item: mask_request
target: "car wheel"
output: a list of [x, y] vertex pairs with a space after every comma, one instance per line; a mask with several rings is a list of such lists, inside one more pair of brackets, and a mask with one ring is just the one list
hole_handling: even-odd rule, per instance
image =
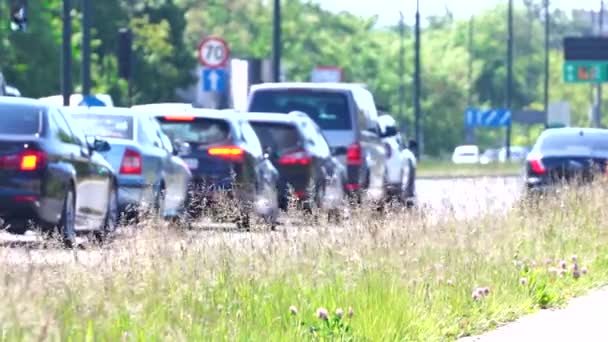
[[96, 239], [99, 243], [103, 243], [107, 238], [110, 234], [114, 233], [117, 227], [119, 218], [118, 199], [118, 194], [116, 188], [113, 186], [109, 193], [108, 206], [104, 223], [102, 228], [94, 233]]
[[163, 216], [165, 212], [166, 190], [164, 184], [165, 183], [161, 183], [160, 187], [156, 194], [155, 199], [154, 208], [154, 212], [157, 216], [161, 217]]
[[67, 192], [65, 198], [60, 222], [59, 226], [59, 230], [64, 243], [65, 247], [69, 248], [73, 248], [75, 244], [76, 240], [75, 219], [76, 214], [74, 190], [71, 187]]

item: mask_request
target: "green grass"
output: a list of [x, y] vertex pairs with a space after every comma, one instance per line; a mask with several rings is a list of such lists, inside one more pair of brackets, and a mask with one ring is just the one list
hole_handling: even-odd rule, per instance
[[[319, 225], [274, 233], [202, 232], [184, 233], [154, 223], [156, 229], [144, 228], [128, 239], [118, 241], [103, 250], [65, 252], [49, 250], [24, 252], [23, 261], [16, 260], [17, 251], [5, 251], [0, 257], [0, 325], [2, 340], [107, 341], [408, 341], [447, 341], [482, 332], [544, 307], [561, 306], [571, 297], [604, 284], [608, 279], [608, 211], [604, 204], [607, 193], [600, 186], [543, 204], [541, 209], [516, 208], [508, 213], [484, 216], [460, 222], [444, 214], [439, 216], [394, 212], [382, 220], [363, 208], [339, 227]], [[580, 266], [590, 271], [576, 280], [572, 275], [571, 255], [577, 255]], [[569, 263], [563, 276], [551, 272], [563, 258]], [[471, 297], [477, 287], [487, 287], [491, 293], [476, 300]], [[327, 321], [315, 317], [318, 308], [326, 308], [331, 315]], [[340, 307], [346, 314], [340, 320], [333, 313]], [[290, 306], [297, 308], [297, 315], [290, 312]]]
[[521, 163], [493, 163], [484, 165], [480, 164], [468, 165], [470, 164], [455, 164], [449, 161], [428, 161], [422, 160], [419, 164], [417, 170], [417, 175], [422, 178], [447, 178], [470, 177], [499, 176], [515, 176], [520, 174], [523, 167]]

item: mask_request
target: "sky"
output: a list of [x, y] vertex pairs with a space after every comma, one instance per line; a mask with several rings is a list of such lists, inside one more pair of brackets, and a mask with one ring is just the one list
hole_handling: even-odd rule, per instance
[[[399, 21], [399, 10], [403, 11], [406, 23], [413, 24], [415, 16], [416, 0], [312, 0], [313, 2], [320, 3], [325, 9], [338, 12], [346, 10], [358, 15], [368, 17], [378, 14], [379, 18], [378, 25], [383, 27]], [[446, 6], [452, 11], [457, 19], [465, 19], [486, 9], [492, 8], [497, 4], [502, 2], [506, 3], [508, 0], [420, 0], [420, 6], [421, 16], [438, 15], [445, 13]], [[550, 0], [551, 7], [557, 7], [568, 12], [574, 9], [592, 9], [599, 10], [601, 0]], [[523, 0], [515, 0], [516, 6], [523, 6]]]

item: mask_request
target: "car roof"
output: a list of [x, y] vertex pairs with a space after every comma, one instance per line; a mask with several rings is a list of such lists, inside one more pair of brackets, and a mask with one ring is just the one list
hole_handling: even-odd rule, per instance
[[542, 135], [578, 135], [582, 133], [585, 134], [608, 134], [608, 129], [597, 128], [579, 127], [564, 127], [562, 128], [551, 128], [544, 131]]
[[42, 101], [36, 99], [24, 97], [2, 96], [0, 96], [0, 105], [6, 104], [28, 106], [42, 108], [48, 108], [49, 106], [48, 104]]
[[295, 124], [297, 120], [297, 116], [291, 115], [292, 114], [278, 113], [256, 112], [248, 112], [244, 113], [238, 113], [245, 119], [251, 121], [260, 121], [280, 123], [291, 123]]
[[62, 107], [62, 111], [67, 113], [76, 114], [87, 114], [106, 115], [137, 116], [142, 112], [126, 107], [101, 107], [95, 106], [91, 107], [81, 106], [72, 106], [70, 107]]
[[368, 90], [360, 84], [352, 83], [323, 83], [301, 82], [283, 82], [281, 83], [266, 83], [254, 85], [250, 88], [252, 92], [256, 90], [281, 89], [291, 88], [292, 89], [313, 89], [324, 90], [347, 91], [353, 91]]

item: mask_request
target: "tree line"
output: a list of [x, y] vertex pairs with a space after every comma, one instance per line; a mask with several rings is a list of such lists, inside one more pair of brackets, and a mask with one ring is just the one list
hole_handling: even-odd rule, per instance
[[[110, 93], [118, 105], [127, 105], [127, 83], [118, 77], [117, 49], [119, 28], [130, 27], [134, 34], [134, 73], [132, 93], [134, 103], [177, 101], [176, 89], [186, 87], [195, 81], [190, 72], [196, 65], [196, 46], [202, 36], [221, 35], [230, 45], [234, 58], [271, 58], [272, 14], [271, 2], [260, 0], [92, 0], [92, 84], [94, 93]], [[422, 119], [424, 150], [429, 155], [445, 154], [464, 141], [464, 109], [469, 105], [488, 107], [504, 107], [506, 91], [507, 22], [505, 4], [475, 15], [471, 21], [455, 20], [451, 13], [429, 17], [422, 31]], [[344, 68], [346, 81], [365, 83], [373, 91], [377, 101], [392, 112], [411, 135], [413, 126], [413, 29], [408, 27], [405, 36], [405, 88], [407, 96], [405, 112], [399, 116], [399, 73], [400, 39], [398, 26], [378, 28], [375, 17], [363, 18], [347, 12], [333, 13], [305, 0], [284, 0], [282, 10], [283, 62], [289, 81], [307, 81], [314, 65], [335, 65]], [[0, 25], [0, 68], [9, 82], [20, 89], [24, 96], [37, 97], [60, 94], [61, 0], [29, 1], [29, 23], [27, 32], [11, 32], [8, 24]], [[544, 55], [544, 16], [540, 0], [526, 0], [515, 9], [514, 42], [515, 47], [513, 109], [543, 109]], [[591, 22], [576, 20], [561, 10], [553, 9], [551, 15], [550, 101], [565, 100], [571, 103], [573, 124], [589, 125], [588, 112], [592, 94], [590, 86], [563, 84], [562, 79], [562, 41], [565, 36], [592, 33]], [[73, 1], [72, 22], [73, 27], [74, 91], [80, 91], [81, 10], [79, 1]], [[477, 140], [483, 146], [501, 146], [504, 132], [500, 130], [477, 129]], [[514, 144], [529, 144], [543, 127], [514, 126]], [[0, 2], [0, 13], [8, 13], [6, 2]]]

